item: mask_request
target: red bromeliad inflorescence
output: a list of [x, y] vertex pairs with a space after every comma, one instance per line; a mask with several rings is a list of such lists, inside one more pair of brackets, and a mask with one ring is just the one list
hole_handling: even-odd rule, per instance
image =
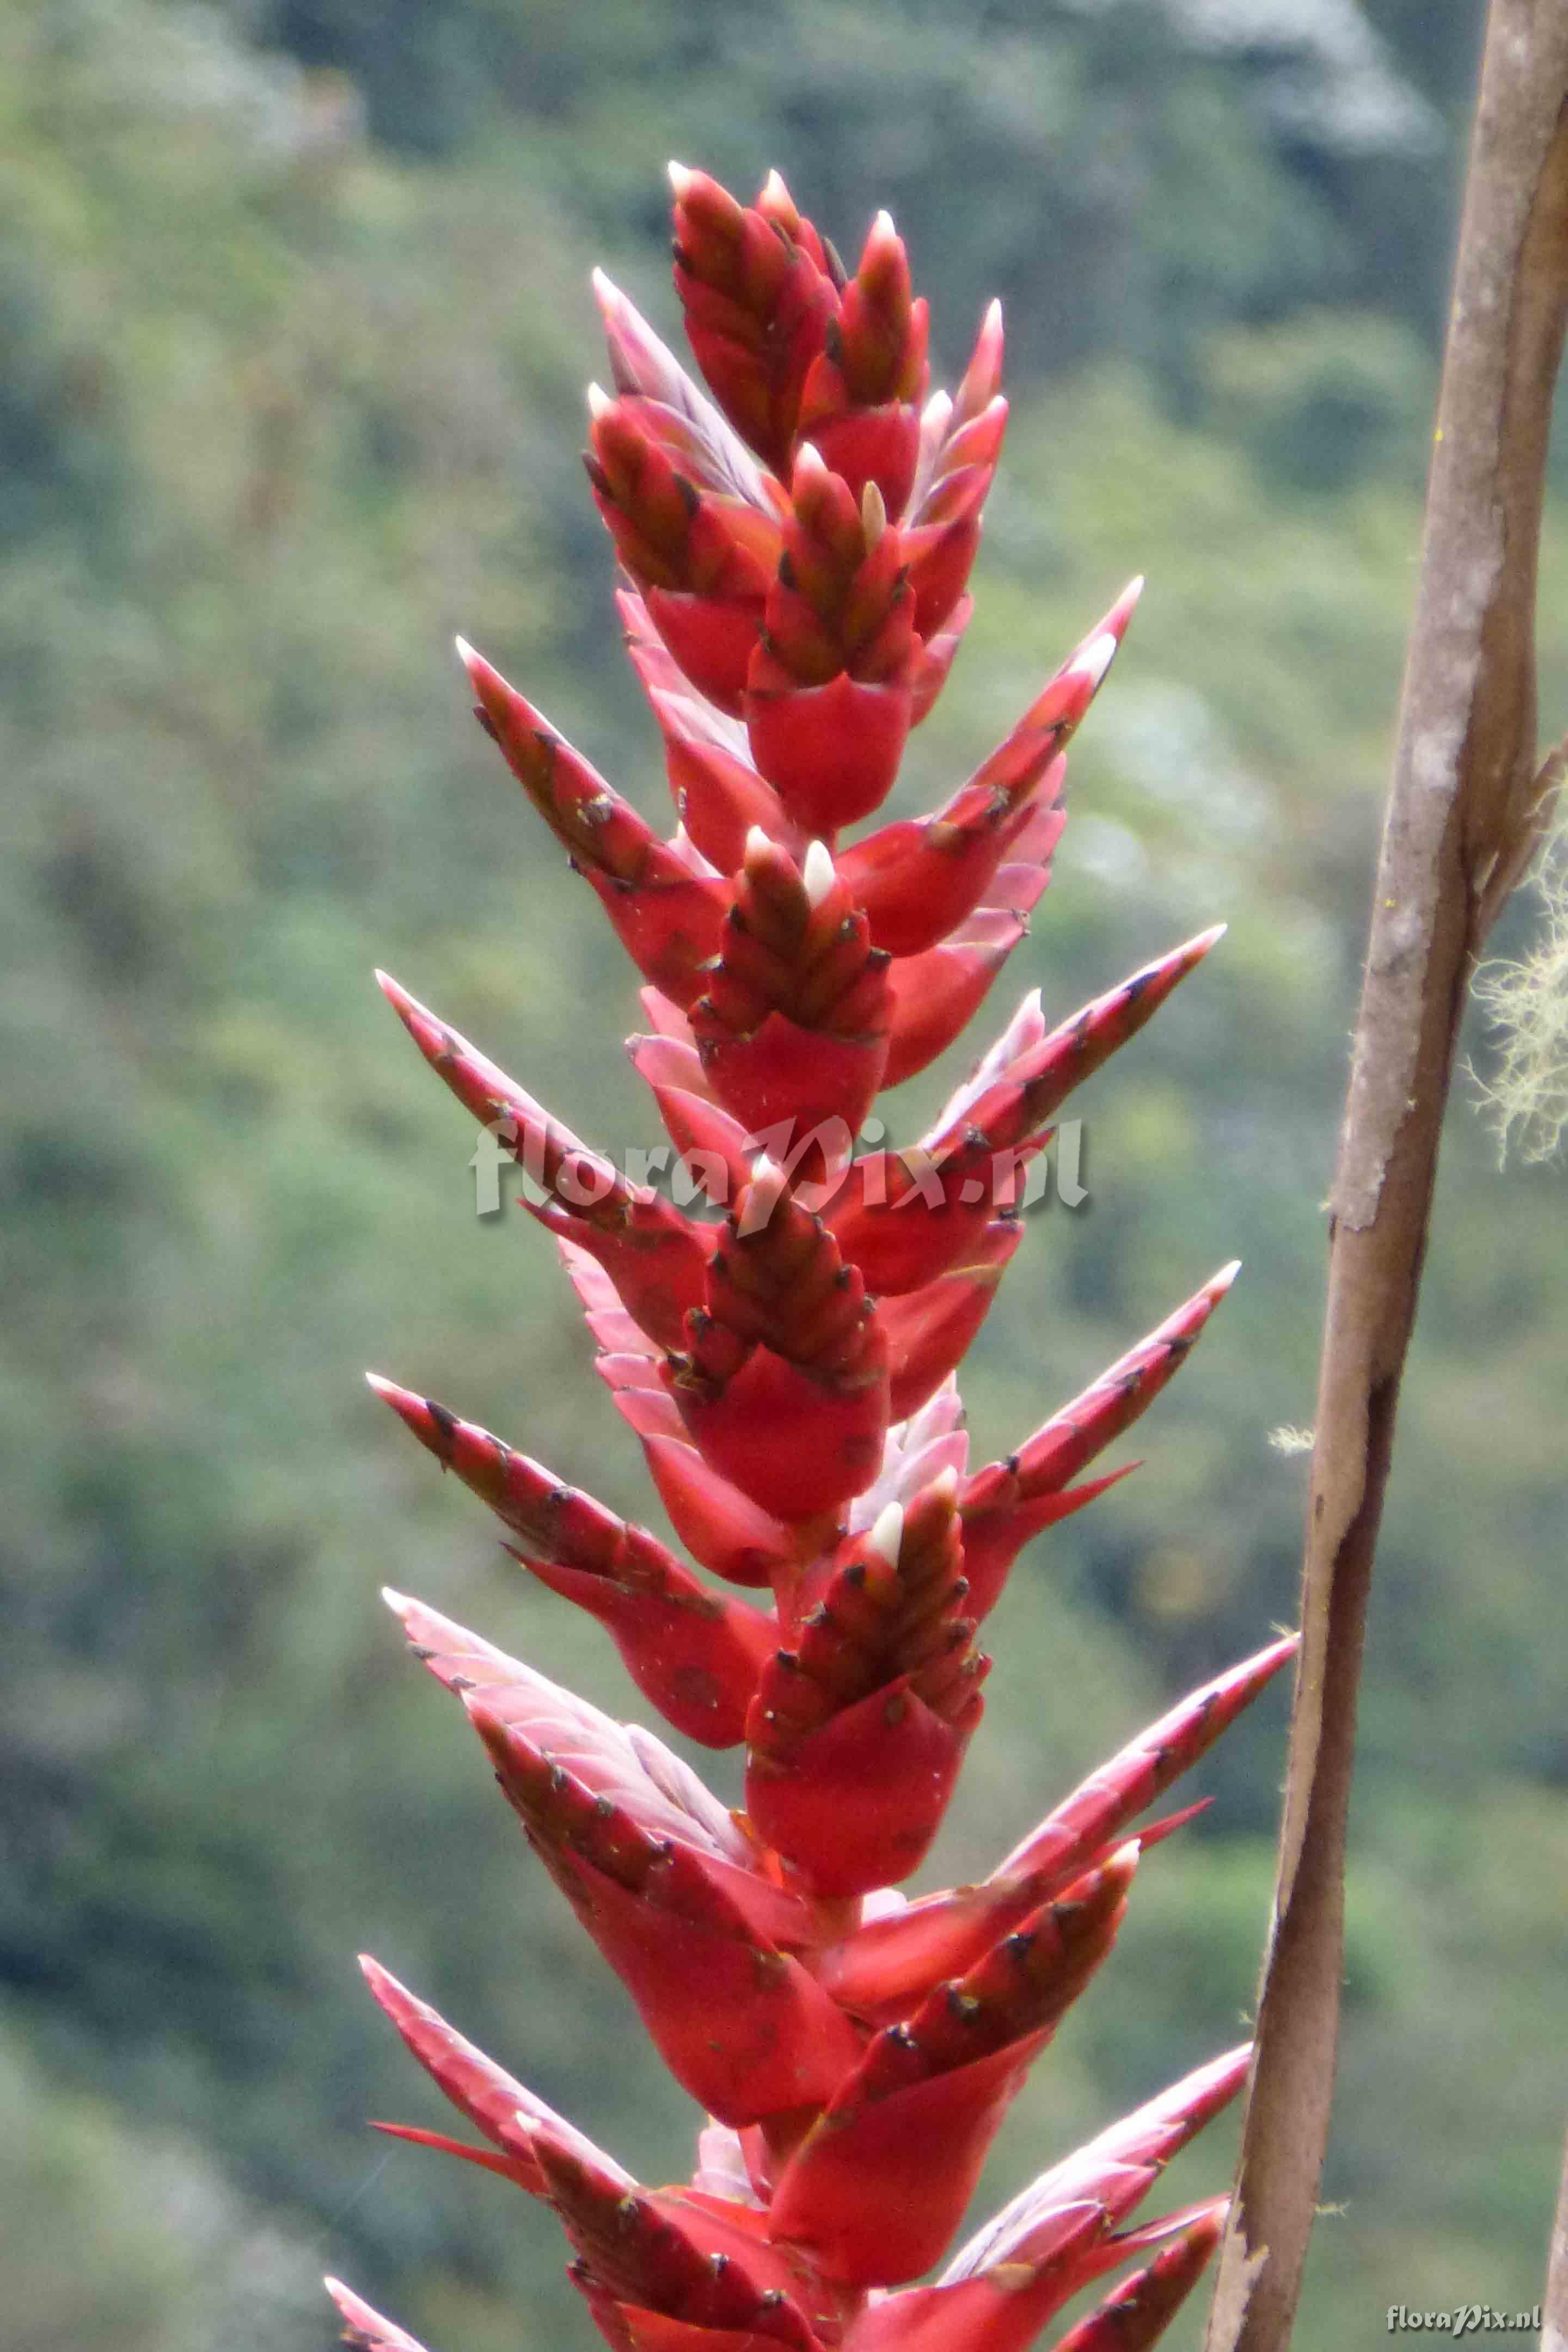
[[[630, 1042], [703, 1215], [625, 1178], [395, 982], [382, 983], [422, 1054], [529, 1173], [599, 1350], [598, 1370], [637, 1438], [688, 1560], [485, 1430], [389, 1381], [373, 1383], [424, 1445], [490, 1506], [522, 1566], [604, 1623], [642, 1695], [688, 1739], [745, 1751], [745, 1811], [730, 1811], [657, 1737], [609, 1717], [417, 1601], [388, 1594], [415, 1653], [461, 1702], [535, 1853], [626, 1989], [668, 2067], [709, 2116], [687, 2184], [647, 2189], [370, 1960], [371, 1992], [479, 2139], [384, 2126], [492, 2170], [552, 2206], [575, 2253], [570, 2274], [616, 2352], [1023, 2352], [1070, 2299], [1123, 2262], [1138, 2265], [1058, 2341], [1058, 2352], [1133, 2352], [1156, 2339], [1217, 2242], [1223, 2200], [1151, 2221], [1131, 2218], [1164, 2166], [1245, 2080], [1247, 2049], [1218, 2058], [1039, 2178], [934, 2277], [1005, 2109], [1116, 1937], [1140, 1856], [1198, 1808], [1135, 1824], [1292, 1654], [1286, 1638], [1194, 1693], [1088, 1779], [984, 1879], [910, 1902], [897, 1889], [925, 1858], [984, 1708], [982, 1631], [1023, 1545], [1122, 1475], [1079, 1478], [1181, 1365], [1236, 1271], [1226, 1268], [1005, 1459], [971, 1470], [953, 1374], [1021, 1238], [1021, 1184], [1068, 1093], [1142, 1026], [1218, 935], [1188, 941], [1050, 1029], [1032, 993], [918, 1143], [856, 1153], [872, 1104], [956, 1039], [1027, 926], [1061, 829], [1064, 753], [1114, 658], [1138, 592], [1124, 591], [1003, 741], [935, 813], [839, 839], [875, 813], [945, 677], [971, 610], [965, 586], [1005, 425], [1000, 310], [991, 308], [957, 393], [927, 394], [926, 317], [891, 220], [879, 215], [852, 277], [773, 174], [749, 207], [701, 173], [674, 167], [676, 284], [705, 393], [614, 286], [598, 278], [614, 391], [592, 390], [588, 477], [616, 550], [627, 647], [663, 737], [678, 824], [663, 837], [484, 659], [460, 646], [482, 724], [595, 894], [641, 976], [649, 1033]], [[352, 2346], [420, 2352], [413, 2338], [333, 2284]]]

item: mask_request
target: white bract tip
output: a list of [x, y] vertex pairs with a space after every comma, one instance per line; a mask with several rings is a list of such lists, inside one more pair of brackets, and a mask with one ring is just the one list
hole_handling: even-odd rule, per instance
[[889, 1566], [897, 1567], [902, 1538], [904, 1514], [902, 1506], [896, 1501], [888, 1503], [879, 1513], [867, 1538], [868, 1548], [878, 1552]]
[[950, 1463], [931, 1483], [929, 1491], [943, 1503], [951, 1505], [956, 1503], [959, 1482], [959, 1474], [956, 1466]]
[[984, 328], [994, 331], [1001, 329], [1003, 322], [1003, 305], [1000, 297], [994, 297], [988, 306], [984, 315]]
[[409, 1597], [390, 1586], [384, 1586], [381, 1590], [381, 1596], [384, 1601], [393, 1612], [401, 1616], [412, 1604]]
[[591, 273], [591, 287], [608, 327], [622, 324], [631, 307], [626, 296], [603, 268], [595, 268]]
[[1077, 670], [1089, 676], [1093, 685], [1098, 688], [1110, 666], [1118, 650], [1119, 639], [1111, 631], [1102, 631], [1080, 650], [1074, 666]]
[[759, 1155], [752, 1165], [750, 1192], [746, 1200], [742, 1230], [747, 1233], [758, 1232], [766, 1223], [787, 1188], [788, 1179], [784, 1168], [765, 1152]]
[[825, 461], [816, 446], [808, 441], [802, 443], [795, 456], [793, 480], [797, 482], [803, 474], [816, 477], [826, 476], [828, 470]]
[[1227, 1290], [1232, 1286], [1241, 1270], [1243, 1262], [1238, 1257], [1230, 1262], [1217, 1273], [1210, 1286], [1216, 1294]]
[[586, 401], [591, 418], [595, 422], [603, 418], [614, 406], [614, 401], [596, 382], [591, 382], [586, 388]]
[[886, 208], [879, 210], [872, 226], [871, 236], [889, 240], [896, 236], [895, 224], [889, 212]]
[[1142, 1850], [1141, 1839], [1136, 1836], [1126, 1841], [1114, 1851], [1110, 1858], [1110, 1866], [1129, 1871], [1134, 1868], [1139, 1861]]
[[667, 173], [673, 191], [678, 200], [683, 200], [697, 175], [689, 168], [671, 159], [667, 165]]
[[862, 491], [861, 514], [863, 532], [868, 553], [875, 549], [886, 529], [888, 519], [885, 500], [879, 486], [874, 479], [868, 479]]
[[743, 864], [749, 866], [759, 859], [766, 857], [773, 846], [771, 838], [761, 825], [753, 824], [748, 828], [743, 848]]
[[807, 848], [802, 871], [803, 883], [809, 904], [814, 909], [820, 906], [833, 887], [837, 877], [835, 866], [830, 853], [822, 840], [813, 840]]
[[377, 1395], [384, 1397], [390, 1395], [394, 1390], [395, 1384], [374, 1372], [367, 1370], [363, 1376], [367, 1383]]
[[785, 184], [776, 168], [769, 169], [762, 194], [775, 203], [791, 204], [792, 200]]
[[454, 644], [458, 657], [466, 670], [471, 670], [473, 665], [481, 658], [468, 641], [459, 634], [455, 636]]

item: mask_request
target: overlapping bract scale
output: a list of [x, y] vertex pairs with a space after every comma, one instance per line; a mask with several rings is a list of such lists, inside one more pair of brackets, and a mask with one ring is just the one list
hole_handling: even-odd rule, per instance
[[[984, 1629], [1023, 1548], [1126, 1473], [1083, 1473], [1160, 1394], [1235, 1277], [1226, 1267], [1005, 1457], [972, 1470], [954, 1374], [1026, 1236], [1026, 1183], [1068, 1094], [1137, 1034], [1216, 941], [1207, 930], [1054, 1023], [1033, 988], [918, 1142], [872, 1150], [858, 1140], [880, 1092], [919, 1073], [956, 1039], [1026, 931], [1065, 824], [1066, 751], [1116, 657], [1142, 584], [1125, 590], [992, 752], [929, 815], [873, 820], [954, 658], [971, 609], [967, 583], [1005, 425], [1000, 308], [990, 307], [956, 392], [928, 392], [927, 318], [892, 220], [879, 214], [851, 272], [773, 173], [749, 205], [701, 173], [673, 167], [676, 289], [705, 391], [616, 286], [596, 275], [612, 388], [590, 391], [588, 476], [616, 554], [626, 646], [657, 724], [676, 822], [666, 835], [471, 647], [460, 647], [479, 719], [640, 973], [647, 1032], [628, 1043], [677, 1156], [670, 1193], [630, 1179], [394, 981], [381, 983], [424, 1056], [525, 1178], [584, 1311], [601, 1379], [639, 1444], [680, 1551], [471, 1420], [391, 1381], [373, 1382], [422, 1445], [487, 1504], [529, 1576], [601, 1622], [641, 1694], [686, 1738], [744, 1750], [744, 1810], [731, 1812], [679, 1756], [417, 1601], [388, 1594], [416, 1654], [460, 1701], [536, 1857], [618, 1977], [673, 2075], [709, 2114], [688, 2184], [648, 2189], [371, 1960], [372, 1993], [477, 2140], [410, 2125], [381, 2127], [484, 2168], [552, 2207], [573, 2249], [570, 2276], [616, 2352], [1023, 2352], [1072, 2297], [1132, 2263], [1056, 2352], [1143, 2352], [1193, 2286], [1219, 2234], [1222, 2204], [1134, 2220], [1166, 2162], [1242, 2084], [1247, 2051], [1217, 2060], [1044, 2173], [927, 2284], [962, 2218], [997, 2125], [1071, 2003], [1110, 1956], [1138, 1864], [1203, 1807], [1144, 1816], [1293, 1654], [1285, 1638], [1190, 1695], [1085, 1780], [982, 1879], [909, 1902], [898, 1890], [928, 1853], [984, 1708]], [[347, 2342], [372, 2352], [422, 2348], [335, 2283]]]

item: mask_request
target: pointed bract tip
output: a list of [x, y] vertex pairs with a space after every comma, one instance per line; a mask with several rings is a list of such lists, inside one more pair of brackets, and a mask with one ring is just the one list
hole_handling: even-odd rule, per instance
[[1102, 620], [1101, 628], [1113, 634], [1119, 643], [1124, 635], [1140, 599], [1145, 584], [1145, 575], [1138, 574], [1126, 584]]
[[867, 1538], [868, 1546], [878, 1552], [889, 1565], [894, 1567], [898, 1564], [903, 1534], [904, 1514], [902, 1507], [895, 1501], [886, 1505], [879, 1513]]
[[587, 385], [585, 394], [586, 403], [592, 420], [596, 423], [610, 412], [615, 404], [613, 398], [595, 382], [591, 381]]
[[1103, 629], [1081, 649], [1074, 665], [1075, 670], [1088, 676], [1096, 688], [1101, 683], [1114, 658], [1120, 644], [1119, 634], [1110, 629]]
[[429, 1444], [433, 1418], [428, 1400], [379, 1375], [367, 1372], [364, 1379], [374, 1393], [390, 1407], [425, 1443]]
[[748, 829], [743, 845], [742, 862], [748, 867], [760, 859], [766, 859], [773, 845], [771, 838], [763, 826], [753, 824]]
[[891, 213], [884, 208], [879, 210], [872, 224], [870, 236], [886, 240], [896, 237], [897, 233]]
[[820, 452], [813, 442], [803, 441], [795, 454], [791, 488], [798, 488], [803, 476], [817, 478], [826, 478], [829, 470]]
[[384, 1586], [381, 1590], [381, 1597], [390, 1611], [401, 1620], [415, 1604], [410, 1597], [389, 1586]]
[[1191, 951], [1194, 953], [1206, 953], [1225, 937], [1228, 929], [1228, 923], [1221, 921], [1198, 935], [1189, 943]]
[[1233, 1285], [1241, 1270], [1243, 1263], [1239, 1257], [1231, 1261], [1218, 1271], [1206, 1286], [1211, 1295], [1217, 1297], [1226, 1294]]
[[1139, 574], [1127, 583], [1103, 619], [1092, 643], [1098, 644], [1102, 635], [1109, 635], [1119, 646], [1124, 636], [1140, 599], [1145, 583], [1144, 575]]
[[1200, 2072], [1218, 2092], [1220, 2105], [1231, 2097], [1245, 2080], [1251, 2064], [1255, 2044], [1249, 2039], [1223, 2053]]
[[818, 907], [831, 891], [837, 877], [836, 869], [831, 854], [823, 841], [815, 839], [808, 845], [802, 870], [802, 877], [807, 899], [813, 908]]
[[468, 673], [471, 674], [474, 667], [481, 659], [474, 646], [460, 633], [454, 636], [454, 647], [460, 664]]
[[754, 1233], [767, 1223], [788, 1184], [787, 1171], [764, 1151], [752, 1161], [750, 1187], [740, 1228], [743, 1233]]
[[927, 1491], [945, 1504], [955, 1504], [959, 1488], [959, 1475], [956, 1465], [949, 1464], [931, 1483]]
[[789, 204], [793, 202], [785, 183], [776, 168], [771, 168], [766, 176], [761, 194], [763, 198], [777, 203]]
[[671, 187], [678, 201], [683, 200], [693, 184], [697, 175], [689, 168], [673, 160], [667, 163], [667, 173]]
[[868, 478], [864, 485], [861, 502], [861, 516], [864, 539], [868, 552], [877, 547], [887, 527], [888, 519], [886, 504], [880, 488], [875, 479]]

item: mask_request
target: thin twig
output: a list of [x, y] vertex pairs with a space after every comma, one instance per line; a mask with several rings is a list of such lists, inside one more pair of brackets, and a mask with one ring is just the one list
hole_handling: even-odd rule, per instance
[[1218, 2268], [1206, 2352], [1279, 2352], [1289, 2339], [1327, 2143], [1342, 1960], [1343, 1857], [1365, 1612], [1404, 1362], [1414, 1321], [1443, 1118], [1465, 992], [1500, 877], [1514, 877], [1537, 814], [1533, 634], [1537, 552], [1549, 417], [1568, 300], [1568, 16], [1561, 0], [1493, 0], [1487, 34], [1427, 499], [1418, 586], [1331, 1208], [1329, 1281], [1303, 1578], [1303, 1628], [1274, 1912], [1237, 2187]]

